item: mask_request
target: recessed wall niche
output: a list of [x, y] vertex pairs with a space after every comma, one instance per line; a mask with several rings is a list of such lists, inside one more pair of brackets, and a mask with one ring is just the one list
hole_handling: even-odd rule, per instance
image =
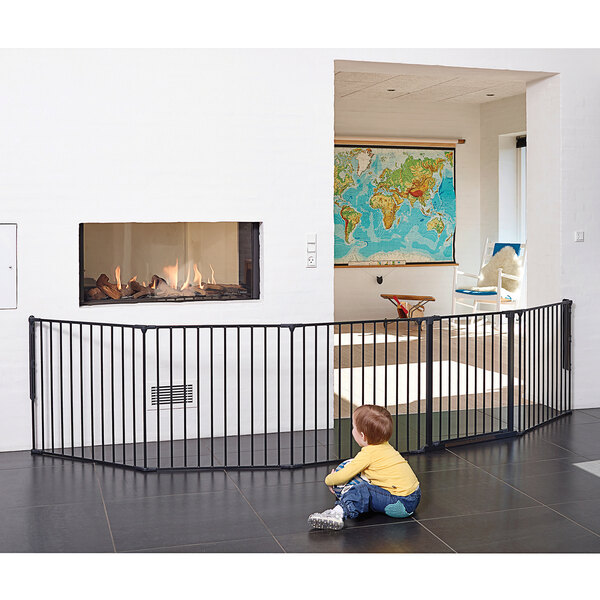
[[81, 223], [79, 231], [80, 253], [80, 305], [150, 302], [212, 301], [257, 299], [259, 295], [259, 222], [163, 222], [159, 223]]

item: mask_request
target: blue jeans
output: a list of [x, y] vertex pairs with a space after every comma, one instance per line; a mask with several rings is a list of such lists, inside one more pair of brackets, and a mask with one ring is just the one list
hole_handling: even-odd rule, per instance
[[344, 487], [341, 492], [336, 491], [337, 502], [343, 509], [345, 518], [355, 518], [360, 514], [370, 511], [387, 514], [386, 507], [401, 502], [407, 514], [402, 516], [408, 516], [413, 513], [419, 503], [421, 496], [421, 492], [420, 487], [408, 496], [400, 496], [394, 495], [382, 488], [371, 484], [365, 481]]

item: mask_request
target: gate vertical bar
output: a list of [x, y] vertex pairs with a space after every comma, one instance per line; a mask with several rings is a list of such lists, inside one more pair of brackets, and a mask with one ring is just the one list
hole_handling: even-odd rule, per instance
[[160, 430], [161, 414], [160, 412], [161, 408], [159, 400], [160, 396], [160, 341], [159, 337], [161, 329], [156, 327], [156, 341], [155, 339], [156, 347], [156, 431], [157, 463], [157, 468], [160, 468], [161, 464], [161, 434]]
[[[69, 323], [69, 371], [70, 393], [70, 401], [71, 423], [71, 432], [70, 436], [71, 450], [71, 456], [74, 456], [74, 438], [75, 434], [74, 423], [74, 404], [73, 381], [73, 323]], [[113, 462], [114, 460], [114, 450], [113, 452]]]
[[54, 344], [53, 341], [53, 321], [48, 321], [49, 329], [49, 376], [50, 398], [50, 423], [51, 427], [50, 434], [51, 447], [53, 454], [55, 451], [55, 434], [54, 411], [54, 372], [53, 349]]
[[242, 462], [242, 440], [241, 436], [242, 416], [241, 375], [240, 363], [242, 359], [240, 346], [241, 342], [240, 335], [240, 328], [238, 325], [237, 330], [237, 350], [236, 369], [237, 391], [237, 426], [238, 448], [238, 468]]
[[[315, 325], [314, 332], [315, 339], [314, 350], [314, 423], [313, 427], [314, 431], [314, 461], [318, 461], [318, 342], [319, 330], [317, 325]], [[304, 440], [303, 443], [303, 460], [305, 463], [304, 452]], [[306, 328], [304, 325], [303, 332]], [[303, 432], [304, 430], [304, 422], [303, 424]]]
[[[255, 458], [254, 455], [254, 328], [253, 325], [250, 329], [250, 428], [251, 436], [250, 440], [251, 464], [253, 467]], [[198, 422], [198, 432], [200, 431], [200, 427]], [[201, 435], [198, 433], [198, 439]], [[200, 455], [199, 451], [197, 455]]]
[[90, 411], [91, 421], [90, 425], [91, 433], [91, 451], [92, 461], [95, 457], [94, 438], [94, 398], [93, 389], [94, 391], [93, 374], [94, 370], [93, 365], [93, 326], [94, 325], [90, 324], [90, 339], [89, 337], [90, 345]]
[[571, 362], [572, 340], [571, 329], [572, 331], [572, 324], [571, 301], [567, 306], [567, 329], [568, 333], [567, 342], [567, 363], [568, 367], [567, 374], [567, 409], [570, 410], [572, 409], [571, 387]]
[[238, 460], [237, 465], [241, 465], [241, 364], [241, 329], [238, 325], [237, 329], [237, 347], [236, 370], [237, 396], [237, 456]]
[[508, 361], [507, 370], [508, 385], [507, 408], [508, 412], [507, 417], [507, 427], [509, 431], [514, 431], [514, 316], [515, 316], [514, 312], [508, 312], [506, 313], [508, 324], [508, 338], [507, 361]]
[[[200, 328], [196, 326], [196, 436], [197, 458], [197, 465], [201, 466], [201, 433], [200, 410], [201, 403], [200, 384]], [[253, 350], [252, 346], [251, 353]]]
[[[188, 455], [187, 457], [188, 450], [187, 429], [188, 431], [187, 418], [187, 338], [187, 327], [182, 327], [183, 345], [182, 369], [183, 381], [183, 441], [183, 447], [184, 467], [187, 467]], [[145, 411], [144, 413], [144, 430], [145, 428]], [[145, 359], [145, 345], [144, 347], [144, 361]], [[144, 385], [144, 395], [145, 393], [145, 383]], [[142, 332], [145, 334], [145, 328]], [[146, 444], [144, 441], [144, 449]], [[145, 335], [144, 336], [144, 344], [145, 342]]]
[[136, 436], [137, 430], [136, 415], [137, 417], [136, 404], [136, 384], [135, 357], [136, 353], [135, 346], [135, 327], [131, 327], [131, 364], [132, 368], [131, 377], [132, 384], [131, 388], [132, 394], [132, 429], [133, 465], [137, 467], [137, 438]]
[[[100, 324], [100, 400], [100, 414], [101, 436], [101, 455], [103, 462], [105, 459], [105, 415], [104, 392], [104, 326]], [[61, 341], [62, 339], [62, 330], [61, 332]], [[62, 395], [62, 388], [61, 390], [61, 397]], [[62, 355], [62, 349], [60, 354]], [[62, 387], [62, 381], [61, 383], [61, 389]], [[61, 406], [62, 404], [62, 398], [61, 400]], [[62, 361], [62, 356], [61, 357], [61, 363]]]
[[60, 405], [61, 421], [60, 425], [61, 437], [61, 454], [65, 455], [64, 446], [64, 396], [63, 373], [63, 324], [61, 321], [59, 324], [59, 364], [60, 374], [59, 379], [60, 401]]
[[329, 460], [329, 454], [330, 450], [329, 443], [329, 397], [330, 366], [329, 362], [330, 352], [330, 327], [331, 326], [327, 325], [326, 340], [326, 367], [327, 371], [326, 386], [326, 444], [327, 446], [326, 459]]
[[[289, 383], [290, 387], [290, 460], [290, 465], [294, 465], [294, 327], [292, 324], [289, 328], [290, 334], [290, 379]], [[304, 425], [303, 430], [304, 432]]]
[[[143, 377], [142, 386], [143, 412], [143, 465], [144, 469], [148, 469], [147, 456], [147, 378], [147, 358], [146, 339], [147, 327], [142, 327], [142, 358], [143, 362], [142, 367], [143, 371], [142, 372]], [[158, 406], [157, 411], [158, 413]]]
[[[431, 448], [433, 444], [433, 355], [433, 339], [434, 317], [427, 317], [425, 321], [426, 323], [426, 442], [425, 444], [426, 448]], [[420, 421], [420, 413], [419, 418]]]
[[30, 378], [29, 382], [30, 386], [31, 416], [32, 422], [32, 450], [36, 450], [36, 402], [35, 404], [36, 390], [35, 380], [36, 374], [35, 347], [35, 320], [33, 316], [29, 316], [29, 374]]
[[523, 347], [523, 313], [519, 313], [519, 378], [519, 407], [517, 413], [519, 416], [519, 422], [517, 426], [517, 431], [523, 431], [523, 421], [521, 403], [522, 398], [523, 394], [521, 387], [522, 373], [523, 373], [522, 366], [522, 359], [523, 355], [522, 351]]

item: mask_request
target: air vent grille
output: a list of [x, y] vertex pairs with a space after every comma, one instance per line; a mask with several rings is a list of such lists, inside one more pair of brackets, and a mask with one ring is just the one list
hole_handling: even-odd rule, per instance
[[151, 406], [155, 407], [160, 406], [161, 408], [165, 407], [176, 406], [182, 406], [192, 404], [194, 400], [193, 387], [192, 383], [184, 385], [179, 385], [151, 386]]

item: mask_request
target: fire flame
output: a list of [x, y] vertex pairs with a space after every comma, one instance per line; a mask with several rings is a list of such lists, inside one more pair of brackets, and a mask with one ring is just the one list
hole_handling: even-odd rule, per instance
[[[190, 263], [187, 268], [187, 276], [184, 283], [178, 288], [178, 278], [179, 260], [177, 257], [175, 265], [166, 265], [162, 270], [168, 285], [175, 290], [184, 290], [193, 286], [203, 290], [206, 284], [216, 284], [215, 273], [212, 263], [209, 265], [211, 273], [210, 279], [203, 283], [202, 275], [196, 263], [193, 264], [193, 281]], [[115, 267], [115, 277], [118, 289], [122, 291], [123, 287], [121, 279], [121, 265]], [[155, 290], [161, 278], [157, 278], [152, 281], [147, 282], [143, 280], [143, 287], [148, 287]], [[127, 282], [126, 286], [129, 287], [132, 282], [137, 281], [137, 275], [133, 275]]]
[[204, 287], [202, 283], [202, 275], [199, 271], [196, 264], [193, 265], [194, 273], [194, 278], [193, 283], [199, 287], [201, 289], [205, 288]]
[[181, 288], [181, 290], [183, 290], [190, 286], [190, 267], [188, 263], [188, 268], [187, 277], [184, 283]]
[[176, 259], [176, 264], [167, 266], [163, 268], [163, 272], [166, 276], [167, 282], [169, 286], [175, 289], [178, 289], [178, 259]]

